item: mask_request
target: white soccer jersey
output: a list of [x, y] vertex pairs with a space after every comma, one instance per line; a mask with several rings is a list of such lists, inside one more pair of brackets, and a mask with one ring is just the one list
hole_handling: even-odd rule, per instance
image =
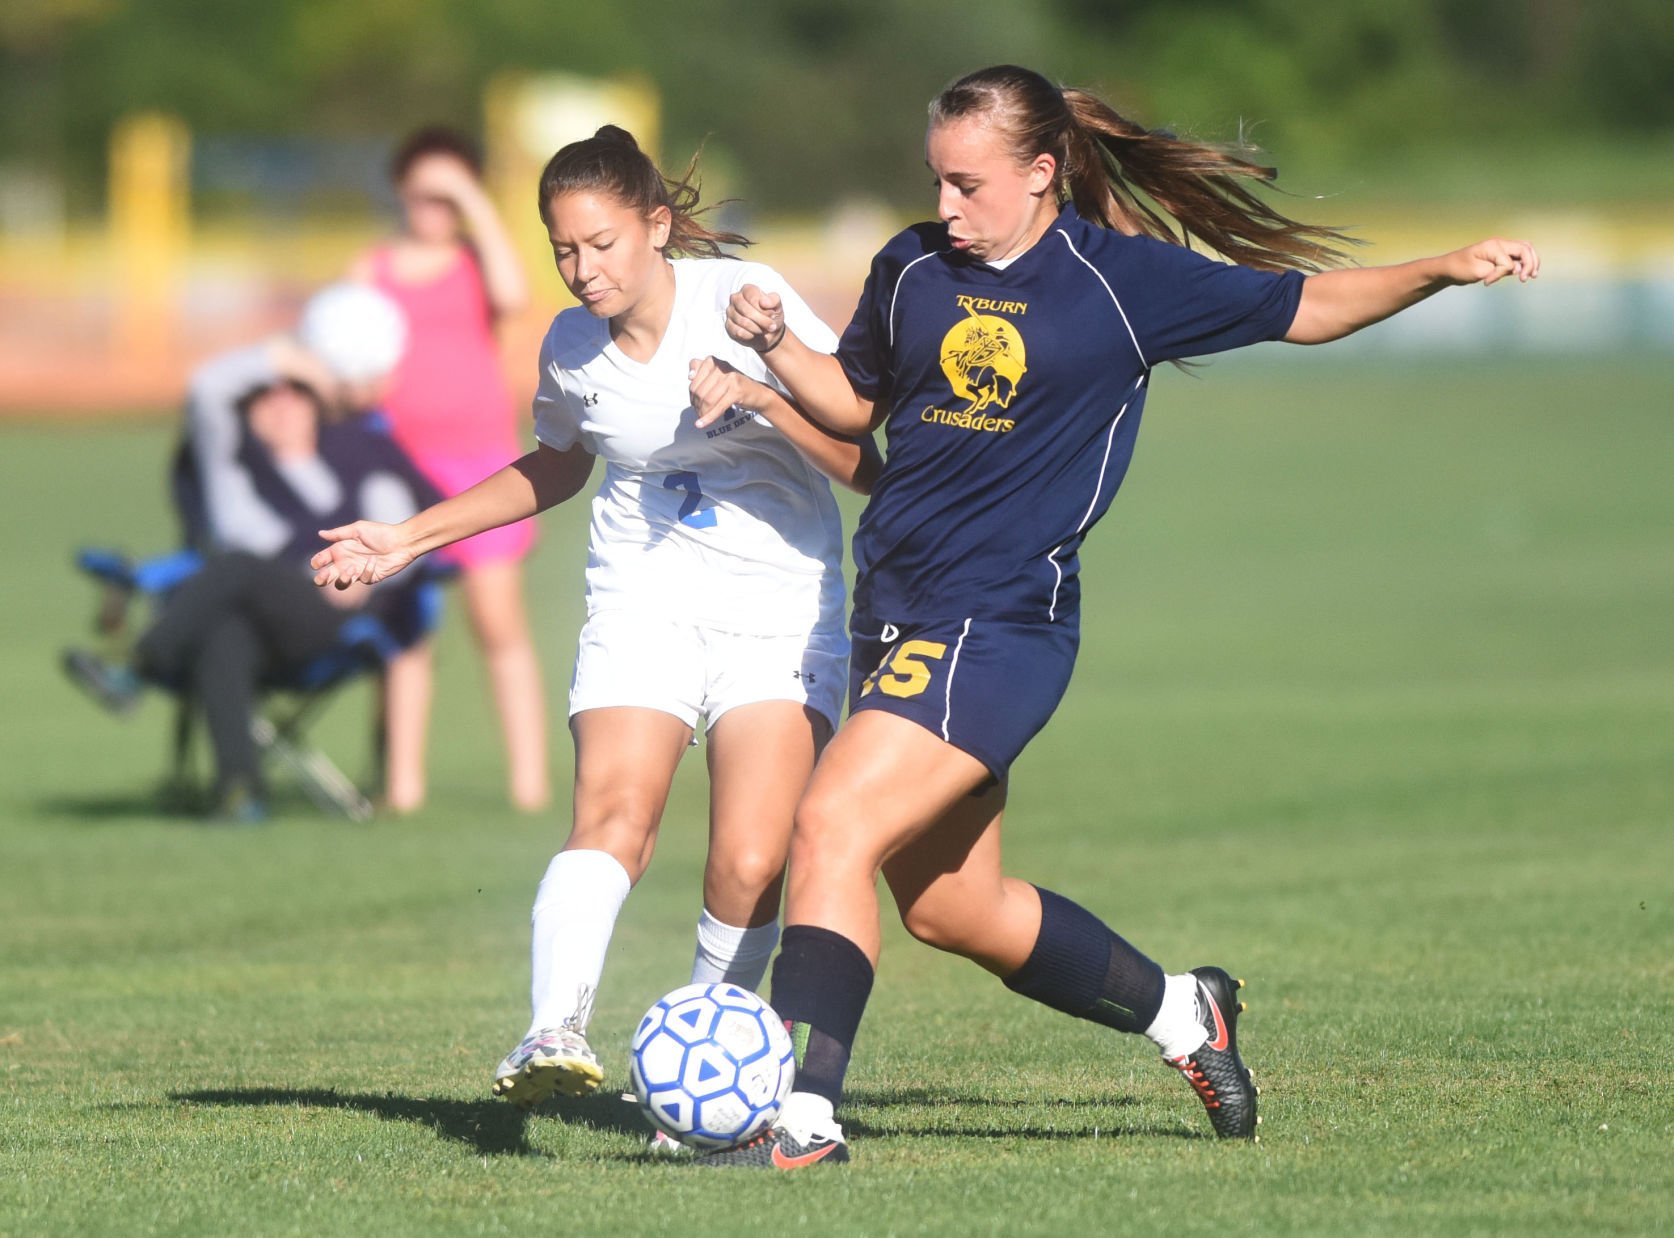
[[812, 347], [834, 352], [837, 338], [770, 267], [728, 259], [675, 259], [675, 303], [664, 339], [650, 362], [633, 361], [611, 342], [608, 323], [577, 306], [557, 315], [543, 343], [534, 411], [538, 441], [560, 451], [580, 444], [604, 461], [605, 477], [593, 501], [587, 581], [588, 614], [619, 607], [664, 614], [724, 631], [768, 635], [842, 629], [841, 519], [827, 481], [764, 417], [736, 407], [706, 429], [697, 429], [687, 374], [694, 359], [716, 356], [745, 374], [783, 390], [758, 354], [728, 337], [723, 320], [730, 295], [748, 282], [781, 295], [788, 327]]

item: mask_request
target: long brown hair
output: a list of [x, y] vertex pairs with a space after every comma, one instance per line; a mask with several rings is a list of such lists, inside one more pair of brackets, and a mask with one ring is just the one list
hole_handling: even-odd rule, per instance
[[550, 205], [555, 196], [576, 192], [602, 192], [645, 216], [662, 206], [671, 212], [671, 230], [665, 250], [674, 255], [719, 258], [728, 257], [722, 246], [748, 246], [751, 242], [739, 233], [706, 228], [696, 217], [702, 213], [696, 179], [697, 159], [695, 154], [684, 175], [677, 180], [666, 177], [640, 148], [632, 135], [616, 125], [604, 125], [592, 137], [571, 143], [558, 150], [547, 163], [539, 180], [539, 209], [543, 222], [551, 226]]
[[1071, 200], [1083, 218], [1129, 235], [1141, 234], [1187, 246], [1194, 236], [1229, 260], [1258, 269], [1315, 271], [1345, 262], [1342, 246], [1356, 243], [1337, 229], [1300, 223], [1281, 214], [1251, 190], [1247, 182], [1272, 183], [1277, 169], [1252, 162], [1253, 147], [1230, 148], [1182, 140], [1163, 130], [1149, 130], [1122, 115], [1095, 94], [1074, 88], [1059, 88], [1037, 72], [1014, 65], [998, 65], [968, 74], [945, 88], [930, 104], [931, 126], [964, 117], [980, 117], [1010, 140], [1014, 156], [1024, 163], [1045, 152], [1057, 160], [1060, 198]]

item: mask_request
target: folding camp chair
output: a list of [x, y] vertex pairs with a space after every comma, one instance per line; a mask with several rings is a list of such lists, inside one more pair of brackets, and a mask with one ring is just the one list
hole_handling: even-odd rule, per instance
[[[442, 608], [441, 572], [433, 570], [403, 595], [403, 605], [387, 619], [363, 612], [344, 621], [337, 646], [300, 668], [262, 681], [263, 705], [251, 719], [252, 735], [264, 756], [274, 758], [290, 768], [311, 800], [324, 810], [340, 813], [352, 821], [367, 821], [374, 812], [369, 798], [324, 752], [309, 742], [305, 733], [340, 687], [364, 674], [380, 672], [391, 659], [429, 634], [438, 624]], [[101, 596], [95, 626], [111, 663], [126, 663], [130, 640], [129, 611], [135, 598], [158, 599], [201, 568], [202, 557], [191, 549], [137, 562], [118, 551], [86, 548], [76, 555], [77, 566], [101, 584]], [[197, 785], [192, 763], [197, 710], [181, 684], [161, 684], [177, 697], [169, 785], [174, 796], [191, 797]], [[381, 709], [373, 743], [373, 769], [382, 770], [384, 730]]]

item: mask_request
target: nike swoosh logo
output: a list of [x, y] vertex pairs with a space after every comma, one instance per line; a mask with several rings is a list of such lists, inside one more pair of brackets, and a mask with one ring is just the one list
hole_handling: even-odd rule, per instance
[[880, 638], [883, 643], [888, 644], [894, 643], [900, 635], [899, 630], [895, 625], [889, 623], [885, 623]]
[[1215, 1033], [1206, 1046], [1214, 1051], [1225, 1051], [1228, 1046], [1228, 1031], [1218, 1005], [1213, 996], [1205, 986], [1203, 993], [1208, 1002], [1213, 1018], [1215, 1026]]
[[836, 1149], [838, 1143], [830, 1142], [804, 1153], [794, 1156], [787, 1156], [779, 1145], [775, 1144], [772, 1153], [772, 1163], [778, 1169], [789, 1170], [807, 1166], [819, 1162]]

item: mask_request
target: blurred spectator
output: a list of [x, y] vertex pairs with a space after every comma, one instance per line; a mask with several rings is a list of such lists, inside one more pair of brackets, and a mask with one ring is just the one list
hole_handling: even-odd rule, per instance
[[[525, 278], [512, 242], [480, 182], [481, 160], [471, 141], [450, 129], [430, 126], [407, 137], [392, 159], [391, 175], [404, 212], [402, 232], [361, 255], [351, 275], [385, 292], [404, 309], [412, 336], [383, 404], [397, 441], [446, 496], [460, 493], [521, 454], [514, 402], [501, 370], [494, 330], [497, 320], [524, 307], [527, 296]], [[472, 628], [485, 661], [506, 745], [510, 799], [523, 810], [539, 809], [550, 799], [544, 691], [525, 606], [522, 561], [535, 540], [534, 522], [526, 520], [478, 535], [448, 548], [443, 557], [462, 568], [463, 592]], [[422, 728], [407, 746], [390, 745], [388, 802], [397, 811], [418, 808], [425, 796]], [[405, 679], [414, 692], [400, 707], [421, 719], [428, 714], [431, 692], [427, 671]]]
[[[149, 679], [188, 692], [203, 710], [216, 760], [212, 812], [226, 819], [252, 821], [264, 818], [266, 791], [250, 721], [262, 680], [288, 677], [337, 646], [344, 621], [363, 609], [390, 620], [410, 601], [404, 588], [356, 588], [334, 598], [312, 586], [307, 561], [319, 544], [318, 529], [358, 518], [401, 519], [441, 497], [386, 433], [353, 413], [375, 401], [401, 349], [404, 330], [399, 310], [379, 293], [354, 285], [337, 285], [311, 300], [295, 333], [212, 359], [198, 370], [190, 384], [186, 437], [174, 484], [188, 543], [204, 555], [202, 567], [167, 594], [152, 625], [138, 640], [128, 665], [112, 665], [81, 649], [66, 654], [66, 668], [105, 705], [123, 712]], [[407, 721], [391, 713], [387, 724], [398, 733]]]

